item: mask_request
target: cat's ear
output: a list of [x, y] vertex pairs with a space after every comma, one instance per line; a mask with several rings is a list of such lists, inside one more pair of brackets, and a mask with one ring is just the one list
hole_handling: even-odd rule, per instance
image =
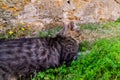
[[69, 23], [64, 25], [65, 30], [70, 30], [71, 31], [78, 30], [78, 26], [72, 21]]
[[75, 27], [74, 22], [70, 22], [67, 27], [67, 29], [72, 30], [70, 31], [74, 30]]
[[69, 30], [73, 31], [71, 30], [74, 30], [74, 26], [75, 27], [73, 22], [69, 22], [71, 23], [64, 24], [63, 28], [62, 29], [59, 33], [59, 35], [67, 36], [66, 35], [67, 31]]
[[66, 35], [67, 27], [69, 25], [64, 24], [64, 25], [58, 34], [58, 35], [65, 36]]

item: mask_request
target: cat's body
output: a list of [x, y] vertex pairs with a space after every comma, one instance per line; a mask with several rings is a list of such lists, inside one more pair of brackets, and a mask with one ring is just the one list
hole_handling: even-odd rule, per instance
[[41, 71], [51, 67], [54, 68], [59, 66], [64, 62], [68, 65], [70, 64], [73, 59], [77, 56], [78, 50], [78, 45], [76, 41], [72, 38], [71, 37], [67, 37], [59, 35], [56, 35], [58, 36], [51, 38], [53, 37], [37, 38], [32, 38], [9, 40], [1, 40], [0, 43], [0, 80], [18, 80], [16, 79], [20, 76], [29, 77], [31, 73], [34, 73], [36, 71]]
[[[70, 24], [65, 24], [62, 30], [54, 37], [36, 38], [26, 38], [10, 40], [6, 40], [4, 39], [0, 40], [0, 80], [19, 80], [19, 77], [23, 78], [21, 79], [20, 80], [27, 80], [27, 78], [31, 76], [30, 75], [37, 71], [42, 71], [49, 68], [55, 68], [60, 66], [64, 62], [67, 64], [65, 65], [70, 65], [71, 62], [77, 57], [78, 51], [78, 46], [81, 41], [83, 38], [81, 32], [75, 29], [75, 26], [73, 22], [68, 23]], [[31, 80], [29, 78], [28, 80]]]

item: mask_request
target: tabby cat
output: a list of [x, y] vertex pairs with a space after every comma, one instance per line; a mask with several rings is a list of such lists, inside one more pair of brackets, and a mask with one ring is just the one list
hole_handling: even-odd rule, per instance
[[[10, 40], [0, 40], [0, 80], [19, 80], [19, 79], [21, 75], [23, 79], [21, 80], [27, 80], [28, 77], [36, 71], [42, 71], [48, 68], [52, 68], [59, 67], [64, 61], [66, 65], [70, 65], [71, 62], [77, 57], [78, 51], [78, 43], [75, 39], [70, 36], [67, 36], [63, 35], [65, 29], [64, 29], [54, 37], [36, 38], [26, 38]], [[71, 22], [67, 27], [72, 29], [71, 27], [73, 27], [74, 27]], [[71, 26], [70, 28], [70, 24]], [[73, 31], [74, 33], [74, 30]]]

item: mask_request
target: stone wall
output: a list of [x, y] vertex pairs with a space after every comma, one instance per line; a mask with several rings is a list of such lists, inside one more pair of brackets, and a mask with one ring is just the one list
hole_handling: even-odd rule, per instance
[[70, 23], [68, 22], [73, 21], [77, 23], [82, 23], [99, 22], [111, 21], [115, 20], [120, 17], [120, 0], [0, 0], [0, 26], [7, 23], [9, 26], [14, 24], [21, 23], [25, 23], [26, 25], [36, 27], [36, 29], [42, 29], [48, 26], [48, 24], [50, 28], [51, 27], [58, 25], [62, 25], [63, 21], [65, 23]]

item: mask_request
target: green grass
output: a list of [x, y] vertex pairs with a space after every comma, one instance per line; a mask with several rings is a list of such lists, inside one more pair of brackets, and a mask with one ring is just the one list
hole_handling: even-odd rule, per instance
[[106, 28], [119, 27], [120, 26], [120, 22], [116, 20], [115, 22], [110, 22], [104, 23], [102, 27], [105, 28]]
[[120, 17], [115, 21], [116, 22], [120, 22]]
[[102, 27], [104, 25], [101, 23], [89, 23], [85, 24], [79, 24], [80, 28], [83, 29], [95, 30]]
[[95, 30], [102, 28], [102, 29], [106, 29], [115, 27], [119, 27], [120, 25], [120, 18], [119, 18], [115, 21], [111, 22], [97, 23], [91, 23], [83, 24], [79, 24], [79, 25], [82, 30], [87, 29], [94, 31]]
[[112, 38], [110, 39], [102, 39], [98, 41], [96, 41], [92, 49], [89, 53], [90, 54], [83, 54], [79, 55], [79, 57], [77, 61], [73, 61], [70, 67], [67, 67], [64, 65], [58, 68], [54, 69], [49, 69], [44, 72], [39, 72], [33, 80], [120, 80], [120, 38]]
[[80, 43], [79, 47], [79, 51], [84, 51], [91, 50], [92, 49], [94, 45], [94, 41], [84, 41]]

